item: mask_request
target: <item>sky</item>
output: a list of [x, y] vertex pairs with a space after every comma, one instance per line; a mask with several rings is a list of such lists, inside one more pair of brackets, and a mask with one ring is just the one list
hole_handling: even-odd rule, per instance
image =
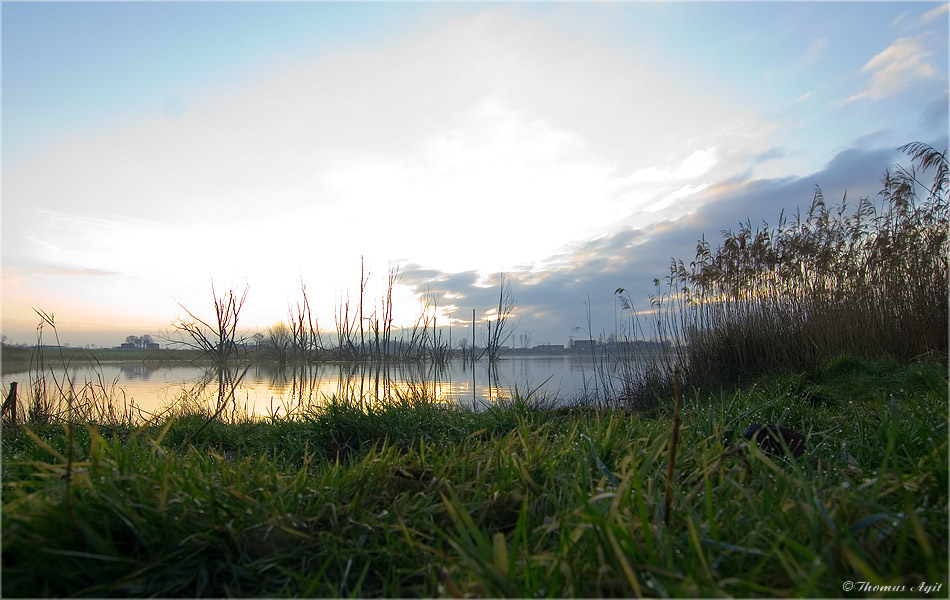
[[335, 307], [358, 296], [362, 267], [368, 275], [366, 312], [379, 308], [389, 268], [401, 272], [394, 293], [395, 324], [414, 324], [426, 295], [458, 338], [470, 338], [472, 309], [482, 320], [497, 303], [499, 274], [511, 284], [519, 344], [559, 343], [617, 330], [616, 288], [625, 287], [638, 308], [648, 309], [654, 278], [666, 275], [671, 258], [691, 259], [700, 236], [714, 241], [741, 221], [769, 222], [809, 204], [818, 185], [827, 198], [875, 196], [885, 170], [902, 161], [898, 146], [917, 140], [945, 150], [948, 136], [948, 4], [929, 2], [529, 3], [195, 2], [1, 2], [0, 125], [2, 152], [2, 332], [9, 343], [34, 343], [39, 309], [53, 314], [63, 343], [114, 346], [130, 335], [160, 334], [187, 310], [211, 318], [212, 290], [248, 289], [239, 327], [249, 333], [284, 320], [305, 290], [322, 328], [333, 330]]

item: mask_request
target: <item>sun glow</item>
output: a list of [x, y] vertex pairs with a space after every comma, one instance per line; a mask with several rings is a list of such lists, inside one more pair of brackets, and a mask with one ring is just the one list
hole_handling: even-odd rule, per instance
[[[872, 152], [946, 130], [946, 34], [939, 27], [947, 13], [902, 8], [899, 28], [843, 5], [795, 7], [823, 24], [799, 37], [772, 33], [790, 14], [781, 4], [758, 7], [731, 44], [718, 43], [738, 31], [735, 15], [746, 7], [694, 7], [689, 11], [654, 9], [640, 4], [387, 6], [307, 3], [254, 7], [254, 20], [230, 3], [208, 5], [197, 22], [188, 19], [193, 3], [69, 4], [16, 2], [4, 7], [3, 332], [14, 341], [31, 342], [36, 325], [31, 306], [53, 312], [66, 331], [109, 330], [105, 344], [166, 327], [186, 309], [205, 316], [212, 308], [211, 283], [221, 290], [249, 288], [240, 324], [253, 332], [287, 319], [305, 290], [322, 331], [334, 331], [341, 307], [359, 305], [361, 265], [369, 275], [362, 297], [363, 318], [379, 318], [390, 301], [394, 327], [412, 328], [422, 314], [442, 325], [467, 326], [469, 311], [485, 309], [498, 272], [514, 273], [536, 300], [524, 317], [547, 310], [551, 339], [564, 339], [578, 322], [582, 296], [633, 284], [649, 295], [651, 254], [680, 254], [687, 226], [713, 233], [762, 204], [729, 204], [752, 189], [792, 210], [799, 200], [765, 193], [817, 172], [840, 154], [841, 187], [853, 191], [861, 166], [849, 149]], [[386, 295], [388, 266], [403, 265], [413, 274]], [[868, 31], [845, 39], [832, 33], [858, 18]], [[634, 232], [638, 246], [610, 245]], [[428, 284], [441, 304], [424, 305]]]

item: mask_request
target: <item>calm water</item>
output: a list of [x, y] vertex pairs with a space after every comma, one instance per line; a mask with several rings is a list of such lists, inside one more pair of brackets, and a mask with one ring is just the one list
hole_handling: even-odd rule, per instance
[[[211, 367], [182, 365], [150, 367], [140, 363], [105, 363], [101, 365], [81, 365], [70, 367], [70, 377], [78, 395], [113, 398], [120, 405], [153, 414], [181, 403], [183, 398], [193, 398], [208, 406], [216, 406], [222, 392], [235, 411], [254, 417], [265, 417], [270, 414], [285, 415], [313, 402], [321, 402], [333, 395], [362, 399], [367, 402], [387, 399], [409, 391], [424, 391], [427, 396], [441, 402], [480, 408], [510, 397], [516, 388], [523, 396], [530, 391], [555, 403], [568, 403], [586, 394], [602, 397], [603, 384], [590, 357], [575, 356], [506, 357], [496, 363], [489, 377], [487, 360], [477, 363], [473, 374], [472, 365], [457, 360], [440, 369], [427, 365], [324, 364], [279, 370], [270, 365], [251, 365], [245, 373], [244, 366], [221, 374]], [[36, 376], [22, 372], [3, 374], [3, 391], [14, 381], [19, 382], [19, 397], [24, 401]], [[58, 387], [48, 372], [45, 383], [52, 394]], [[64, 372], [60, 369], [54, 376], [62, 382]]]

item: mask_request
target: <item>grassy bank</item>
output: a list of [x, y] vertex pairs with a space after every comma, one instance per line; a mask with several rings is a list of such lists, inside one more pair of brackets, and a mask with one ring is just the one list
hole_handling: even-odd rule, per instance
[[[193, 414], [140, 430], [75, 427], [72, 454], [62, 425], [3, 430], [3, 596], [556, 596], [701, 595], [842, 596], [845, 581], [908, 586], [903, 595], [920, 596], [911, 586], [948, 581], [947, 383], [944, 366], [838, 358], [809, 374], [776, 376], [741, 390], [709, 397], [685, 396], [669, 526], [662, 516], [672, 409], [664, 402], [653, 413], [600, 412], [585, 408], [545, 410], [533, 398], [474, 414], [414, 398], [366, 412], [345, 401], [316, 408], [294, 422], [224, 424]], [[807, 452], [800, 460], [771, 457], [744, 443], [739, 433], [750, 423], [773, 421], [808, 435]]]

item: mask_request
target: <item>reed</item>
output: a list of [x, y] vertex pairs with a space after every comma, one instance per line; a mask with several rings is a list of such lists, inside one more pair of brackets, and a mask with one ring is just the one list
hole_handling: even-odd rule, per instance
[[[54, 315], [39, 309], [34, 309], [39, 317], [36, 346], [29, 352], [28, 371], [29, 381], [19, 386], [15, 404], [9, 407], [12, 412], [12, 422], [23, 421], [34, 424], [41, 423], [93, 423], [105, 426], [128, 425], [141, 422], [151, 416], [135, 405], [134, 400], [129, 399], [118, 384], [118, 379], [108, 380], [103, 376], [98, 358], [91, 351], [65, 350], [60, 343]], [[73, 361], [94, 362], [94, 380], [76, 381], [72, 367]], [[55, 340], [55, 345], [48, 346], [44, 339], [50, 332]]]
[[494, 312], [494, 328], [491, 320], [487, 321], [488, 328], [486, 345], [482, 355], [487, 354], [490, 363], [497, 361], [503, 353], [503, 349], [510, 339], [518, 325], [512, 322], [512, 316], [515, 309], [516, 300], [511, 289], [510, 282], [506, 281], [505, 277], [502, 272], [499, 276], [499, 298], [497, 307]]
[[[289, 326], [281, 322], [269, 328], [266, 333], [253, 336], [264, 349], [263, 355], [282, 364], [292, 362], [348, 361], [355, 362], [380, 361], [444, 363], [454, 357], [478, 359], [486, 356], [490, 362], [498, 361], [517, 326], [512, 319], [516, 302], [509, 282], [500, 275], [498, 304], [486, 319], [487, 331], [484, 348], [477, 355], [468, 351], [465, 339], [453, 349], [450, 321], [448, 336], [438, 321], [438, 301], [430, 292], [421, 295], [419, 315], [411, 326], [394, 327], [393, 290], [399, 279], [399, 267], [391, 266], [387, 274], [386, 287], [378, 302], [371, 302], [369, 291], [370, 273], [361, 261], [359, 292], [354, 301], [348, 292], [342, 294], [334, 309], [334, 331], [326, 336], [333, 342], [327, 344], [310, 308], [305, 285], [301, 285], [303, 299], [290, 309]], [[473, 349], [476, 324], [473, 319]]]
[[[399, 267], [390, 267], [387, 277], [385, 290], [378, 303], [369, 304], [367, 290], [370, 274], [361, 261], [361, 272], [358, 301], [355, 305], [351, 305], [349, 293], [343, 296], [335, 308], [335, 347], [313, 346], [311, 350], [303, 352], [301, 356], [310, 361], [327, 360], [360, 362], [373, 361], [428, 362], [443, 363], [451, 357], [450, 343], [444, 339], [437, 322], [438, 304], [428, 293], [420, 299], [420, 312], [413, 326], [401, 328], [394, 327], [392, 291], [399, 279]], [[311, 328], [311, 339], [319, 335], [316, 329]]]
[[[754, 228], [748, 220], [735, 230], [722, 231], [722, 242], [714, 248], [704, 236], [698, 243], [693, 261], [673, 260], [664, 282], [655, 279], [647, 330], [653, 338], [668, 343], [668, 353], [628, 366], [627, 381], [632, 395], [649, 396], [655, 385], [667, 390], [674, 365], [682, 365], [687, 384], [707, 389], [753, 380], [769, 372], [813, 370], [833, 356], [845, 353], [867, 358], [886, 355], [903, 361], [929, 355], [946, 361], [948, 346], [948, 165], [946, 155], [918, 142], [901, 147], [913, 164], [885, 174], [878, 198], [863, 197], [852, 207], [845, 198], [831, 206], [817, 187], [808, 211], [789, 219], [782, 213], [775, 227]], [[618, 299], [631, 316], [630, 331], [644, 331], [628, 293], [618, 288]], [[926, 173], [934, 177], [928, 185], [921, 180]]]
[[306, 290], [306, 285], [301, 281], [301, 294], [302, 300], [296, 303], [295, 307], [289, 308], [290, 332], [290, 345], [292, 356], [297, 359], [318, 359], [324, 348], [323, 338], [319, 328], [319, 324], [312, 312]]

